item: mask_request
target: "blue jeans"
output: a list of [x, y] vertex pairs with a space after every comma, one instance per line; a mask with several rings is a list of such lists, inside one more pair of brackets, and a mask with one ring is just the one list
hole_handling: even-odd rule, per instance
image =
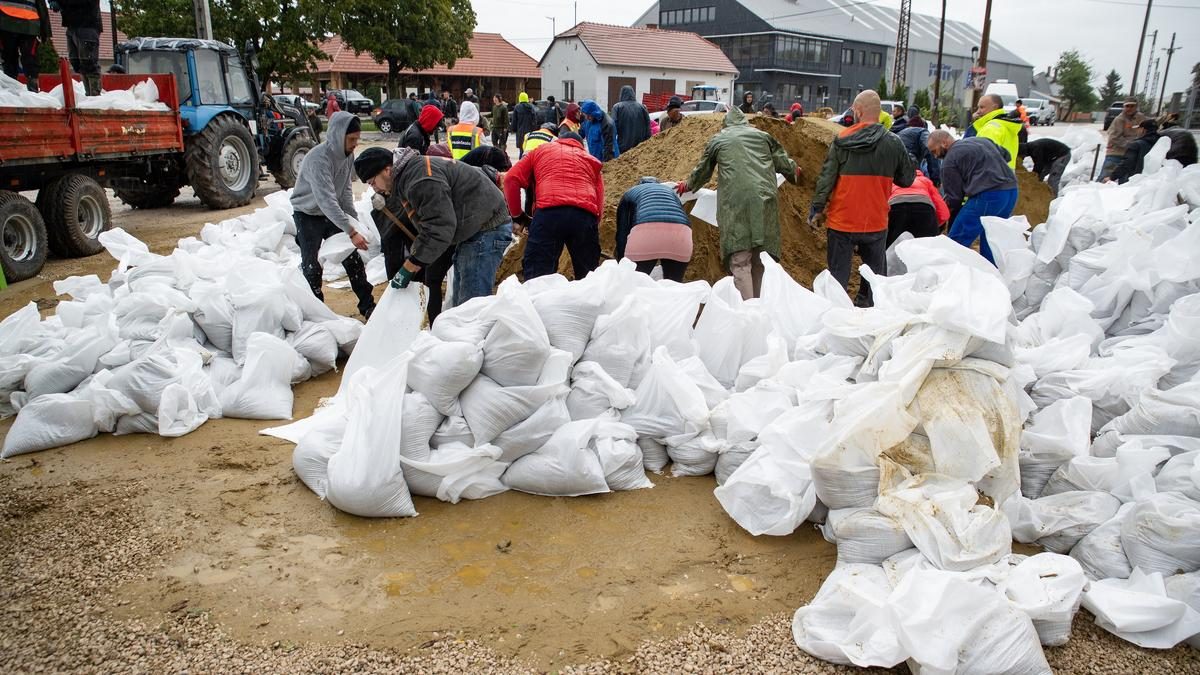
[[511, 221], [507, 221], [492, 229], [480, 232], [457, 246], [453, 258], [453, 303], [457, 306], [472, 298], [490, 295], [496, 282], [496, 274], [508, 245], [513, 241]]
[[1105, 178], [1110, 177], [1113, 172], [1120, 164], [1123, 161], [1124, 157], [1120, 155], [1115, 155], [1107, 154], [1105, 157], [1101, 167], [1101, 171], [1097, 180], [1103, 181]]
[[959, 212], [950, 229], [949, 238], [969, 248], [978, 238], [980, 242], [980, 253], [994, 265], [995, 261], [987, 241], [981, 220], [985, 216], [994, 216], [1004, 218], [1010, 217], [1017, 201], [1018, 189], [1012, 189], [987, 191], [970, 197]]

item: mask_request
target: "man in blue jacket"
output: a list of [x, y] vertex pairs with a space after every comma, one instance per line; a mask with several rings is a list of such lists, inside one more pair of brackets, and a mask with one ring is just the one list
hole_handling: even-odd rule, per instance
[[589, 153], [601, 162], [605, 162], [617, 158], [620, 153], [617, 130], [612, 120], [595, 101], [588, 99], [581, 104], [581, 111], [584, 117], [581, 130], [586, 142]]

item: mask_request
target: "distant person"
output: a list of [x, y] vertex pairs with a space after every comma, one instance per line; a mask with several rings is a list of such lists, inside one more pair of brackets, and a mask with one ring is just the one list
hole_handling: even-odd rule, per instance
[[567, 106], [564, 118], [559, 128], [560, 135], [566, 132], [580, 133], [582, 124], [582, 115], [580, 106], [577, 103], [571, 102]]
[[1006, 116], [1001, 97], [995, 94], [988, 94], [981, 97], [975, 113], [975, 120], [964, 135], [968, 137], [976, 136], [989, 139], [1005, 150], [1010, 168], [1015, 170], [1020, 140], [1020, 132], [1023, 128], [1019, 120]]
[[1145, 157], [1158, 141], [1160, 137], [1157, 122], [1152, 119], [1144, 119], [1139, 126], [1140, 136], [1126, 147], [1126, 151], [1121, 162], [1112, 173], [1111, 179], [1122, 184], [1127, 182], [1133, 176], [1143, 172]]
[[636, 100], [633, 86], [626, 85], [621, 88], [619, 100], [612, 108], [612, 117], [617, 131], [620, 153], [626, 153], [650, 137], [650, 120], [648, 112], [644, 105]]
[[441, 110], [438, 106], [423, 106], [420, 111], [416, 121], [407, 128], [397, 147], [408, 147], [418, 151], [422, 155], [427, 154], [432, 141], [432, 136], [435, 135], [441, 124], [443, 117]]
[[1015, 111], [1016, 116], [1021, 122], [1024, 128], [1028, 129], [1030, 125], [1030, 119], [1025, 105], [1021, 99], [1017, 99], [1015, 103]]
[[332, 116], [338, 112], [341, 112], [341, 108], [334, 93], [330, 92], [327, 94], [326, 101], [325, 114], [327, 118], [332, 118]]
[[913, 184], [908, 187], [893, 186], [888, 202], [889, 208], [886, 247], [890, 247], [901, 234], [908, 232], [915, 238], [938, 236], [950, 217], [949, 209], [940, 193], [933, 184], [920, 170], [916, 170]]
[[951, 211], [950, 238], [968, 248], [979, 239], [981, 255], [990, 262], [996, 264], [980, 219], [985, 216], [1011, 217], [1018, 195], [1016, 176], [1010, 168], [1005, 150], [990, 140], [979, 138], [966, 138], [957, 141], [949, 132], [940, 129], [931, 133], [928, 142], [930, 151], [942, 161], [942, 187], [945, 200]]
[[799, 102], [795, 102], [791, 104], [789, 113], [786, 117], [786, 121], [791, 124], [793, 124], [805, 115], [804, 111], [803, 104]]
[[522, 147], [523, 154], [527, 154], [544, 144], [554, 141], [558, 134], [558, 128], [552, 122], [543, 123], [540, 128], [526, 135], [524, 144]]
[[431, 91], [422, 105], [422, 112], [426, 108], [436, 108], [439, 113], [439, 122], [432, 132], [432, 139], [435, 144], [440, 142], [441, 133], [445, 127], [444, 113], [442, 111], [442, 104], [437, 98], [435, 94]]
[[1031, 157], [1034, 165], [1033, 170], [1041, 180], [1048, 182], [1054, 196], [1059, 196], [1061, 178], [1071, 159], [1071, 150], [1069, 146], [1053, 138], [1040, 138], [1021, 146], [1021, 155]]
[[470, 101], [478, 106], [478, 99], [475, 94], [472, 88], [466, 88], [463, 93], [463, 102]]
[[929, 152], [928, 145], [929, 132], [924, 123], [916, 125], [911, 124], [897, 134], [914, 163], [914, 167], [921, 170], [936, 187], [940, 185], [940, 161]]
[[67, 29], [68, 58], [72, 70], [82, 76], [86, 94], [90, 96], [98, 96], [101, 92], [99, 56], [100, 35], [102, 31], [100, 0], [57, 0], [49, 4], [50, 8], [60, 12], [62, 25]]
[[492, 121], [492, 144], [501, 148], [507, 148], [508, 140], [509, 118], [509, 113], [508, 108], [501, 94], [495, 94], [493, 98]]
[[[887, 275], [886, 252], [889, 223], [888, 204], [894, 184], [906, 189], [915, 181], [915, 170], [902, 142], [880, 124], [881, 104], [878, 94], [872, 90], [863, 90], [851, 105], [858, 123], [841, 131], [830, 147], [818, 178], [809, 216], [810, 225], [815, 227], [823, 221], [827, 229], [827, 267], [843, 288], [848, 288], [851, 272], [852, 256], [856, 251], [862, 262], [878, 274]], [[873, 307], [873, 295], [869, 284], [865, 279], [860, 281], [855, 304], [860, 307]]]
[[772, 103], [768, 102], [764, 103], [760, 111], [763, 116], [773, 118], [777, 118], [779, 117], [778, 113]]
[[743, 94], [742, 103], [737, 107], [745, 114], [752, 114], [756, 112], [754, 104], [754, 96], [753, 92], [748, 91]]
[[526, 135], [538, 127], [536, 111], [529, 100], [528, 93], [520, 92], [518, 98], [518, 103], [514, 106], [511, 116], [511, 125], [514, 132], [519, 157], [523, 155], [522, 149]]
[[914, 105], [907, 108], [907, 123], [906, 128], [916, 127], [928, 131], [928, 125], [925, 119], [922, 118], [920, 109]]
[[1138, 138], [1141, 132], [1139, 126], [1146, 118], [1139, 112], [1137, 99], [1131, 97], [1126, 99], [1123, 105], [1122, 113], [1114, 118], [1107, 133], [1107, 143], [1106, 154], [1099, 177], [1100, 181], [1108, 178], [1122, 161], [1129, 145]]
[[561, 122], [563, 118], [562, 110], [558, 106], [554, 96], [547, 96], [544, 109], [541, 111], [540, 120], [540, 124], [552, 123], [557, 127]]
[[[504, 190], [509, 213], [518, 224], [517, 234], [527, 231], [528, 236], [522, 260], [523, 275], [525, 280], [556, 273], [564, 245], [570, 255], [575, 279], [582, 279], [599, 265], [600, 249], [598, 227], [604, 204], [604, 187], [601, 162], [585, 151], [580, 137], [569, 132], [556, 141], [541, 145], [515, 164], [504, 179]], [[521, 197], [521, 191], [532, 187], [536, 182], [536, 193], [532, 215], [526, 212]]]
[[891, 132], [898, 134], [909, 126], [909, 122], [905, 115], [905, 108], [901, 105], [894, 105], [892, 109], [893, 124], [890, 129]]
[[679, 194], [697, 190], [706, 185], [716, 170], [718, 177], [717, 205], [722, 261], [733, 277], [736, 288], [744, 299], [759, 297], [764, 269], [759, 255], [765, 251], [778, 260], [781, 252], [776, 173], [783, 174], [789, 182], [798, 183], [801, 171], [774, 137], [749, 125], [746, 116], [738, 107], [726, 113], [722, 130], [710, 139], [699, 162], [687, 180], [678, 183], [676, 189]]
[[[303, 160], [290, 198], [296, 230], [295, 239], [301, 255], [301, 270], [313, 293], [319, 299], [324, 300], [322, 288], [322, 268], [319, 258], [319, 251], [324, 240], [341, 232], [346, 233], [357, 250], [367, 250], [367, 239], [354, 227], [357, 223], [352, 184], [354, 173], [354, 150], [359, 141], [361, 126], [358, 116], [342, 111], [331, 114], [325, 140], [307, 153]], [[363, 260], [355, 251], [341, 262], [358, 301], [358, 311], [368, 320], [375, 307], [371, 284], [367, 279]]]
[[50, 40], [50, 21], [49, 12], [45, 0], [1, 0], [0, 5], [0, 61], [3, 65], [3, 73], [15, 80], [23, 73], [26, 78], [26, 88], [32, 92], [39, 92], [38, 80], [39, 72], [37, 53], [39, 42], [43, 44]]
[[475, 104], [469, 101], [464, 101], [459, 108], [459, 123], [448, 129], [448, 139], [453, 159], [461, 160], [466, 154], [484, 143], [484, 132], [477, 126], [480, 118], [478, 109]]
[[581, 128], [582, 137], [586, 139], [588, 153], [602, 162], [607, 162], [618, 157], [620, 153], [618, 131], [612, 120], [595, 101], [589, 99], [582, 103], [581, 108], [584, 118]]
[[677, 96], [672, 96], [667, 105], [666, 112], [659, 120], [659, 134], [677, 126], [683, 121], [684, 116], [681, 109], [682, 105], [682, 100]]
[[643, 177], [639, 183], [625, 192], [617, 206], [616, 259], [628, 258], [636, 263], [636, 270], [649, 275], [657, 264], [662, 267], [663, 278], [682, 283], [693, 250], [693, 240], [689, 219], [673, 186], [660, 183], [656, 177]]
[[448, 90], [443, 90], [441, 104], [446, 125], [450, 126], [457, 124], [459, 116], [459, 107], [458, 103], [450, 94]]

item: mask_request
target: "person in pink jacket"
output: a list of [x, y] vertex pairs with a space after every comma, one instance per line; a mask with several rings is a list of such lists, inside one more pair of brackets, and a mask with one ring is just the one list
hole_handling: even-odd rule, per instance
[[935, 186], [921, 171], [917, 169], [915, 179], [910, 187], [893, 186], [889, 201], [888, 230], [886, 245], [890, 247], [897, 237], [904, 232], [910, 232], [915, 237], [930, 237], [939, 235], [942, 228], [949, 219], [949, 208]]

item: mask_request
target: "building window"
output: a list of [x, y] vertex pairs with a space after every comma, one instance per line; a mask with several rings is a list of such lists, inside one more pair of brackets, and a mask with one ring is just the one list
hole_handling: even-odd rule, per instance
[[859, 61], [860, 65], [867, 65], [867, 52], [864, 50], [859, 50]]
[[562, 81], [563, 87], [563, 100], [570, 101], [574, 101], [575, 97], [574, 80]]
[[882, 53], [878, 52], [872, 52], [870, 56], [870, 67], [881, 68], [883, 65], [883, 57]]
[[838, 93], [838, 102], [837, 107], [844, 110], [849, 105], [851, 92], [850, 88], [839, 88]]
[[854, 62], [854, 50], [850, 49], [843, 48], [841, 51], [841, 60], [842, 64], [852, 65]]

